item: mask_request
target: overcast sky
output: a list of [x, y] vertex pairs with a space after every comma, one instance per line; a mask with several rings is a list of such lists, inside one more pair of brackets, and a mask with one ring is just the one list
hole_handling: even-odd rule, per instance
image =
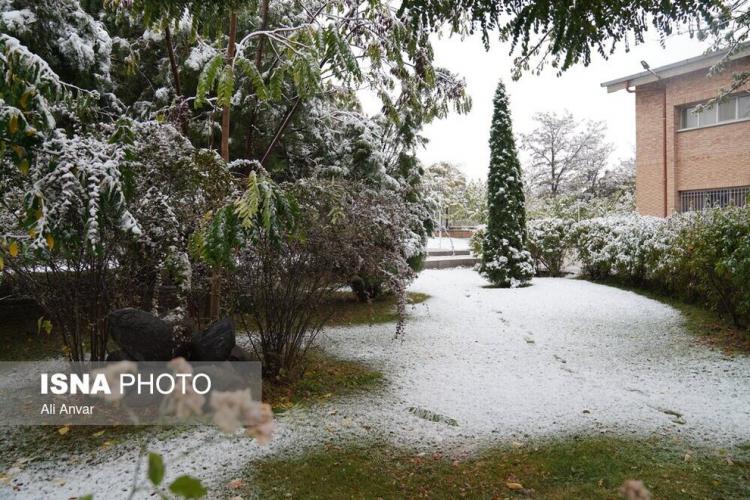
[[479, 37], [442, 39], [434, 41], [436, 64], [465, 76], [473, 103], [472, 111], [466, 115], [453, 114], [426, 127], [423, 134], [431, 141], [418, 155], [426, 165], [443, 160], [457, 164], [466, 175], [473, 178], [486, 177], [489, 158], [488, 141], [492, 110], [492, 100], [498, 78], [504, 79], [510, 98], [514, 132], [530, 132], [534, 127], [533, 116], [536, 112], [569, 110], [578, 118], [606, 121], [610, 141], [617, 146], [616, 157], [633, 157], [635, 146], [634, 96], [624, 90], [609, 94], [600, 83], [642, 71], [640, 60], [646, 60], [652, 68], [698, 55], [706, 51], [707, 45], [685, 36], [672, 36], [666, 40], [666, 50], [659, 45], [655, 34], [647, 35], [645, 44], [633, 47], [627, 53], [622, 46], [606, 61], [596, 55], [588, 67], [577, 66], [557, 78], [554, 68], [547, 68], [541, 76], [526, 74], [518, 81], [511, 81], [510, 72], [513, 57], [508, 56], [508, 46], [495, 42], [489, 53], [485, 51]]

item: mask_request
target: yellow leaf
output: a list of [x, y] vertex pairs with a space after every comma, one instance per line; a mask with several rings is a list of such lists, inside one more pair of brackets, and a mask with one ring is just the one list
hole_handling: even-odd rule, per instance
[[13, 241], [14, 242], [11, 242], [8, 248], [8, 251], [11, 257], [15, 257], [18, 255], [18, 251], [19, 251], [17, 242]]
[[30, 166], [28, 159], [25, 158], [20, 161], [18, 166], [20, 171], [24, 176], [27, 175], [29, 170]]
[[1, 272], [4, 268], [4, 260], [1, 255], [0, 258], [0, 270]]
[[92, 434], [92, 437], [98, 437], [102, 436], [105, 432], [105, 430], [101, 430], [101, 431], [96, 432]]
[[513, 482], [506, 482], [506, 485], [509, 489], [514, 490], [522, 490], [523, 488], [522, 484], [521, 483]]
[[49, 233], [46, 237], [46, 243], [50, 250], [54, 248], [55, 241], [53, 236], [50, 234]]
[[10, 119], [8, 122], [8, 130], [10, 134], [15, 134], [18, 130], [18, 115], [14, 114]]
[[65, 435], [66, 434], [70, 431], [70, 427], [67, 425], [64, 426], [58, 429], [58, 433], [61, 435]]
[[245, 482], [241, 479], [232, 479], [226, 486], [230, 489], [238, 489], [242, 488], [245, 484]]
[[19, 105], [20, 109], [25, 110], [27, 109], [29, 98], [33, 95], [34, 91], [27, 91], [20, 97], [19, 101]]

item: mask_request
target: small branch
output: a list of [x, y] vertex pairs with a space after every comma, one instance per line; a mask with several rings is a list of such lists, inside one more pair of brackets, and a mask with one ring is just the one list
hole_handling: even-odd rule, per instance
[[165, 29], [165, 39], [169, 61], [176, 94], [179, 98], [182, 96], [180, 77], [175, 56], [174, 47], [169, 26], [167, 25]]

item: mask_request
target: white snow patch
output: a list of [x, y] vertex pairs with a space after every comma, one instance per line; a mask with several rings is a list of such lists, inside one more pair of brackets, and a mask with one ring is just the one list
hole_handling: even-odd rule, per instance
[[[149, 448], [163, 453], [170, 476], [194, 474], [219, 489], [250, 461], [273, 455], [296, 453], [309, 448], [321, 449], [322, 443], [379, 435], [397, 444], [425, 448], [462, 449], [576, 433], [593, 433], [677, 436], [719, 447], [750, 441], [750, 357], [729, 357], [700, 344], [683, 331], [681, 315], [674, 309], [631, 292], [571, 279], [535, 279], [530, 287], [511, 289], [485, 288], [486, 282], [470, 269], [425, 270], [410, 289], [432, 295], [426, 303], [413, 306], [403, 341], [393, 339], [393, 325], [365, 326], [331, 329], [321, 341], [332, 354], [364, 361], [383, 371], [387, 381], [383, 389], [305, 409], [295, 409], [277, 418], [278, 432], [269, 448], [258, 447], [252, 440], [221, 436], [214, 430], [201, 429], [153, 443]], [[137, 454], [137, 444], [129, 443], [82, 460], [44, 461], [44, 457], [27, 465], [14, 479], [24, 485], [15, 495], [20, 498], [67, 497], [91, 492], [109, 498], [125, 497]], [[457, 420], [458, 426], [425, 420], [408, 411], [413, 406]], [[677, 423], [665, 410], [681, 413], [685, 423]]]

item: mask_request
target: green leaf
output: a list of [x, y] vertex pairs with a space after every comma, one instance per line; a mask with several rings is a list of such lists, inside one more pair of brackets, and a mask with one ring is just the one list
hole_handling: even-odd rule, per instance
[[162, 457], [159, 454], [151, 452], [148, 456], [148, 475], [149, 479], [153, 485], [158, 486], [162, 481], [164, 477], [165, 469]]
[[235, 211], [241, 221], [242, 226], [248, 229], [253, 226], [253, 220], [258, 211], [260, 203], [260, 195], [258, 179], [254, 171], [248, 177], [248, 187], [241, 197], [235, 203]]
[[271, 76], [269, 84], [271, 97], [275, 100], [281, 99], [283, 82], [285, 77], [286, 70], [285, 66], [281, 66], [277, 68]]
[[177, 478], [168, 488], [175, 494], [184, 498], [200, 498], [206, 495], [207, 491], [199, 480], [190, 476], [184, 475]]
[[266, 100], [270, 97], [269, 92], [265, 84], [261, 75], [256, 66], [245, 58], [239, 56], [236, 60], [236, 65], [247, 77], [250, 81], [253, 87], [257, 97], [261, 101]]
[[204, 67], [200, 74], [196, 91], [196, 96], [194, 104], [195, 108], [198, 108], [206, 103], [206, 97], [210, 90], [213, 88], [218, 75], [219, 71], [223, 64], [223, 59], [222, 55], [215, 55]]
[[234, 92], [234, 76], [233, 69], [229, 66], [225, 66], [218, 81], [217, 90], [218, 104], [223, 107], [230, 107], [232, 96]]

